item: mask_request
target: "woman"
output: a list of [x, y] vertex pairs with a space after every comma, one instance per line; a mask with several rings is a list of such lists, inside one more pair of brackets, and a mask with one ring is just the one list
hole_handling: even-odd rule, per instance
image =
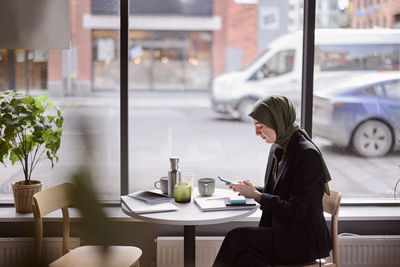
[[296, 115], [294, 107], [290, 100], [284, 96], [274, 95], [259, 100], [255, 105], [249, 115], [253, 119], [256, 135], [261, 137], [265, 142], [273, 144], [270, 151], [266, 170], [264, 187], [255, 187], [248, 181], [244, 181], [238, 184], [229, 185], [231, 189], [248, 198], [254, 198], [260, 205], [262, 215], [258, 227], [243, 227], [232, 230], [226, 236], [214, 263], [213, 267], [228, 266], [263, 266], [270, 264], [308, 263], [320, 258], [328, 257], [331, 246], [331, 241], [325, 219], [323, 215], [322, 198], [324, 191], [329, 193], [329, 188], [327, 183], [331, 178], [319, 150], [310, 139], [305, 131], [299, 127], [295, 120]]

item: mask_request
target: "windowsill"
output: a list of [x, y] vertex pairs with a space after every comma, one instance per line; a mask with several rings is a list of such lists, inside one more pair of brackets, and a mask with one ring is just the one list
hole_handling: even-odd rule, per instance
[[[383, 206], [371, 205], [353, 206], [345, 205], [340, 207], [339, 217], [339, 221], [400, 221], [400, 206]], [[28, 222], [33, 221], [33, 214], [31, 213], [24, 214], [16, 212], [14, 206], [4, 206], [0, 208], [0, 222]], [[104, 208], [108, 216], [115, 221], [132, 221], [141, 222], [139, 220], [132, 218], [123, 213], [122, 209], [118, 206], [106, 207]], [[61, 221], [62, 215], [61, 210], [56, 211], [51, 213], [44, 218], [44, 221], [48, 222], [57, 221]], [[243, 219], [236, 221], [239, 222], [255, 222], [259, 221], [261, 214], [261, 210], [258, 210], [253, 214]], [[71, 221], [76, 221], [80, 219], [80, 212], [75, 208], [70, 208], [69, 210]], [[330, 216], [326, 214], [327, 221], [330, 221]]]
[[379, 198], [351, 198], [345, 197], [347, 198], [342, 198], [341, 202], [341, 206], [400, 206], [400, 199]]

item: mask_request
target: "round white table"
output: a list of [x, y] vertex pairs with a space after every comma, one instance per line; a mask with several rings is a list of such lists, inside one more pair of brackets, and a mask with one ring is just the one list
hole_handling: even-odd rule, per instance
[[[193, 188], [192, 193], [192, 198], [190, 203], [180, 203], [172, 202], [178, 207], [178, 211], [137, 214], [129, 210], [123, 202], [121, 204], [122, 209], [125, 214], [134, 218], [148, 222], [159, 223], [157, 224], [180, 225], [184, 225], [184, 267], [195, 267], [195, 225], [206, 225], [230, 222], [235, 220], [244, 218], [254, 213], [258, 209], [258, 205], [252, 208], [239, 210], [206, 211], [202, 211], [194, 202], [194, 197], [199, 196], [197, 188]], [[221, 195], [228, 194], [229, 189], [224, 189], [216, 188], [214, 195]]]

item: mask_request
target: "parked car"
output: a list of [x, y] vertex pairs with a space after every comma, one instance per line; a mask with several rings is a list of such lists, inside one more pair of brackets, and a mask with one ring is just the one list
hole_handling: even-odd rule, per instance
[[352, 147], [359, 155], [367, 157], [373, 157], [382, 156], [393, 149], [399, 149], [400, 129], [400, 72], [392, 72], [390, 73], [376, 73], [358, 77], [344, 82], [337, 86], [318, 91], [314, 94], [313, 117], [313, 134], [330, 140], [334, 144], [344, 147]]
[[[218, 113], [223, 114], [239, 119], [244, 120], [248, 118], [247, 114], [258, 99], [266, 95], [275, 93], [282, 94], [290, 98], [299, 111], [301, 94], [302, 52], [302, 44], [303, 36], [301, 31], [283, 35], [270, 43], [264, 52], [245, 68], [239, 71], [225, 73], [216, 77], [213, 82], [211, 98], [213, 110]], [[314, 83], [315, 92], [322, 88], [324, 84], [335, 83], [346, 77], [381, 71], [399, 70], [400, 29], [316, 29], [315, 36]]]

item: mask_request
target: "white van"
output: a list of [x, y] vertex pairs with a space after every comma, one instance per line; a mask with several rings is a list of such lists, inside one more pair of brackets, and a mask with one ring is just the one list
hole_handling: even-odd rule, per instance
[[[212, 90], [212, 105], [215, 112], [228, 114], [234, 118], [246, 120], [249, 111], [257, 99], [266, 95], [275, 93], [285, 95], [291, 99], [299, 110], [300, 105], [302, 62], [302, 47], [303, 35], [301, 31], [281, 36], [270, 43], [265, 51], [255, 60], [242, 70], [223, 74], [214, 79]], [[393, 70], [399, 70], [400, 44], [400, 30], [394, 29], [315, 29], [315, 38], [314, 79], [314, 91], [322, 90], [325, 86], [340, 82], [349, 77], [370, 72]]]

